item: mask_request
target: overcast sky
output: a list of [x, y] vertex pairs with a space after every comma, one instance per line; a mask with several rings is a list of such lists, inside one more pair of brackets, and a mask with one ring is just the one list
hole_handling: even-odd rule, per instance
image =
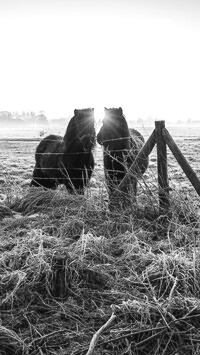
[[104, 107], [122, 107], [129, 120], [151, 116], [158, 119], [174, 120], [191, 118], [195, 120], [200, 118], [200, 0], [67, 0], [0, 0], [0, 110], [32, 110], [36, 111], [44, 110], [48, 118], [57, 118], [71, 114], [75, 108], [94, 107], [99, 116]]

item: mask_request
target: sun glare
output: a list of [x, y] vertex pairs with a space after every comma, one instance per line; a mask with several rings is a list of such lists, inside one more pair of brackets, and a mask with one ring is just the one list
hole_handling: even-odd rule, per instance
[[104, 117], [104, 107], [102, 106], [98, 106], [96, 107], [95, 105], [94, 110], [94, 114], [95, 122], [97, 129], [102, 125], [102, 121]]

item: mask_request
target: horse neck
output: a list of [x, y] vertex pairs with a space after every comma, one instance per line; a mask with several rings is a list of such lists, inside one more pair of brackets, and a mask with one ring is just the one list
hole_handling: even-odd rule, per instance
[[[123, 128], [120, 134], [118, 143], [120, 148], [121, 149], [130, 150], [131, 147], [130, 140], [131, 135], [129, 130], [128, 125], [126, 121], [123, 116], [122, 125]], [[123, 121], [124, 119], [124, 123]]]
[[83, 151], [83, 148], [76, 132], [76, 128], [72, 117], [72, 119], [69, 123], [64, 136], [63, 139], [63, 149], [64, 153], [76, 153], [80, 151]]
[[131, 138], [130, 134], [129, 129], [123, 131], [121, 135], [117, 137], [117, 136], [112, 139], [114, 140], [111, 140], [111, 146], [110, 144], [111, 149], [114, 148], [113, 150], [115, 150], [117, 147], [117, 150], [130, 150], [131, 148]]
[[83, 146], [80, 141], [78, 137], [76, 138], [77, 137], [70, 138], [64, 137], [63, 142], [63, 152], [66, 153], [80, 153], [84, 152], [84, 150]]
[[119, 144], [122, 149], [127, 149], [128, 151], [131, 147], [130, 140], [130, 135], [128, 131], [127, 133], [124, 137], [120, 137], [119, 142], [121, 143]]

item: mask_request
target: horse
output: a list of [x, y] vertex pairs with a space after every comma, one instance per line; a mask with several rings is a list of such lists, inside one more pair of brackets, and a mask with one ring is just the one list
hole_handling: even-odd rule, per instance
[[80, 194], [84, 194], [84, 188], [88, 183], [91, 177], [94, 167], [94, 159], [92, 151], [94, 147], [95, 143], [94, 112], [94, 108], [90, 108], [86, 109], [74, 109], [74, 116], [70, 119], [64, 137], [57, 135], [50, 135], [41, 140], [36, 149], [35, 156], [35, 166], [32, 179], [30, 186], [43, 187], [49, 189], [56, 189], [59, 184], [64, 184], [67, 190], [71, 193], [77, 192]]
[[[106, 182], [108, 189], [109, 196], [111, 196], [126, 174], [138, 153], [144, 144], [145, 140], [141, 133], [134, 129], [129, 130], [127, 122], [123, 112], [122, 108], [111, 108], [109, 109], [105, 107], [105, 116], [103, 120], [103, 124], [97, 136], [97, 142], [103, 146], [103, 156], [105, 176]], [[148, 167], [148, 158], [145, 159], [140, 160], [137, 167], [137, 171], [133, 172], [133, 178], [131, 179], [132, 189], [136, 197], [137, 189], [137, 179], [142, 176]]]

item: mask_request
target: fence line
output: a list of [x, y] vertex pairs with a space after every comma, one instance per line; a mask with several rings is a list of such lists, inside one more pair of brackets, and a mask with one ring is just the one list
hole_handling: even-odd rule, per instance
[[200, 181], [193, 169], [190, 166], [171, 136], [165, 127], [165, 121], [155, 121], [155, 128], [149, 138], [141, 149], [128, 171], [111, 197], [116, 206], [117, 199], [123, 198], [122, 193], [128, 194], [128, 190], [131, 180], [131, 175], [137, 173], [137, 166], [139, 161], [143, 158], [147, 158], [151, 152], [155, 144], [157, 144], [157, 168], [158, 176], [159, 198], [160, 211], [167, 210], [170, 205], [169, 196], [169, 187], [167, 167], [167, 162], [166, 145], [168, 146], [179, 164], [183, 170], [200, 197]]
[[[158, 170], [159, 199], [161, 209], [169, 207], [169, 191], [167, 171], [167, 166], [166, 147], [167, 145], [197, 192], [200, 196], [200, 182], [197, 176], [181, 152], [165, 127], [164, 121], [159, 121], [155, 123], [156, 127], [149, 138], [143, 146], [133, 162], [128, 172], [112, 196], [116, 197], [118, 196], [122, 197], [121, 192], [128, 192], [127, 188], [131, 181], [131, 177], [134, 177], [138, 170], [138, 162], [147, 157], [151, 152], [155, 144], [157, 144]], [[41, 153], [35, 153], [35, 150], [32, 152], [20, 150], [7, 152], [7, 154], [20, 153], [26, 154], [30, 156], [31, 154], [44, 156], [57, 155], [73, 156], [85, 154], [89, 154], [90, 152], [60, 153], [56, 152], [48, 153], [47, 152]], [[82, 171], [84, 170], [81, 168], [72, 167], [56, 168], [43, 168], [42, 170], [58, 170], [63, 172], [63, 176], [61, 179], [66, 180], [82, 180], [82, 178], [68, 178], [64, 173], [65, 169], [67, 174], [67, 170]], [[131, 135], [129, 137], [115, 138], [103, 141], [117, 141], [126, 139], [130, 139]], [[58, 179], [53, 177], [52, 178], [38, 177], [37, 179], [45, 180]], [[119, 151], [130, 152], [126, 149], [120, 149], [111, 151]], [[35, 167], [36, 170], [40, 171], [42, 169]], [[140, 139], [136, 135], [135, 140]], [[48, 141], [56, 142], [56, 140], [50, 140]], [[35, 141], [29, 139], [28, 142]], [[4, 141], [8, 143], [9, 139]], [[18, 141], [17, 139], [9, 141]], [[104, 153], [108, 153], [105, 149]], [[94, 151], [95, 147], [91, 150]]]

